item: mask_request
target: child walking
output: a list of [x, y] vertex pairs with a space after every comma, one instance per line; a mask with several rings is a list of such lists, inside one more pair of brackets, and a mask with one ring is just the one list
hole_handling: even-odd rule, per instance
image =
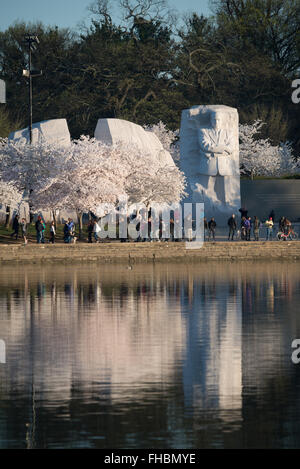
[[50, 237], [49, 242], [53, 244], [55, 243], [55, 238], [56, 232], [55, 227], [55, 223], [56, 222], [52, 221], [50, 227]]
[[23, 238], [25, 246], [28, 242], [27, 237], [27, 223], [25, 218], [22, 218], [21, 223], [22, 238]]

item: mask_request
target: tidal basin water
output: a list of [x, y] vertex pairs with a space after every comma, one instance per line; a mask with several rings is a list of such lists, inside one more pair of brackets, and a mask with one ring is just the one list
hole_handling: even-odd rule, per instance
[[0, 266], [0, 339], [6, 344], [6, 363], [0, 363], [0, 448], [203, 448], [300, 447], [300, 366], [292, 362], [292, 341], [300, 336], [300, 263], [270, 263], [156, 265], [110, 266], [101, 265], [8, 267]]

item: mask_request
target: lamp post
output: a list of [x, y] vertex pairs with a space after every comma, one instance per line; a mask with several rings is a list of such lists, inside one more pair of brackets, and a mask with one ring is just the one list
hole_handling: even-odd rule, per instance
[[28, 78], [28, 85], [29, 91], [28, 89], [29, 107], [29, 126], [28, 124], [29, 132], [29, 137], [30, 145], [32, 142], [32, 78], [38, 76], [42, 76], [42, 71], [37, 71], [33, 72], [32, 67], [32, 52], [36, 50], [37, 44], [39, 44], [39, 40], [37, 36], [32, 34], [27, 34], [25, 37], [25, 41], [28, 46], [29, 67], [28, 70], [23, 70], [23, 76]]
[[1, 103], [5, 104], [6, 102], [6, 90], [5, 83], [4, 81], [0, 79], [0, 103]]

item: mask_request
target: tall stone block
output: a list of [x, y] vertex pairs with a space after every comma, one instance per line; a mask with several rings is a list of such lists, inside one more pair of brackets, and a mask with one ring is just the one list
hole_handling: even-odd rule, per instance
[[236, 109], [221, 105], [212, 105], [208, 106], [195, 106], [182, 112], [180, 135], [181, 168], [185, 173], [188, 184], [187, 191], [189, 195], [187, 201], [195, 203], [199, 202], [204, 203], [205, 216], [208, 218], [215, 217], [217, 223], [224, 225], [233, 213], [237, 213], [241, 206], [240, 187], [239, 154], [238, 113]]

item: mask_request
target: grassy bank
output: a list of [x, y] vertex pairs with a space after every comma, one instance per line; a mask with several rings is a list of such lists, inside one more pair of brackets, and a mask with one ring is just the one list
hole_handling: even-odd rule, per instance
[[[16, 243], [15, 239], [10, 236], [13, 232], [12, 228], [7, 229], [2, 225], [0, 228], [0, 243], [10, 244], [14, 244]], [[36, 235], [35, 224], [28, 224], [28, 234], [27, 238], [29, 243], [36, 243]], [[64, 225], [57, 225], [56, 234], [56, 243], [63, 243], [63, 229]], [[82, 233], [82, 241], [86, 243], [88, 236], [87, 229], [87, 225], [84, 225]], [[50, 239], [50, 224], [46, 224], [45, 237], [46, 242]], [[20, 242], [22, 237], [21, 234], [21, 228], [19, 231], [19, 240]], [[78, 238], [78, 231], [76, 235]]]

